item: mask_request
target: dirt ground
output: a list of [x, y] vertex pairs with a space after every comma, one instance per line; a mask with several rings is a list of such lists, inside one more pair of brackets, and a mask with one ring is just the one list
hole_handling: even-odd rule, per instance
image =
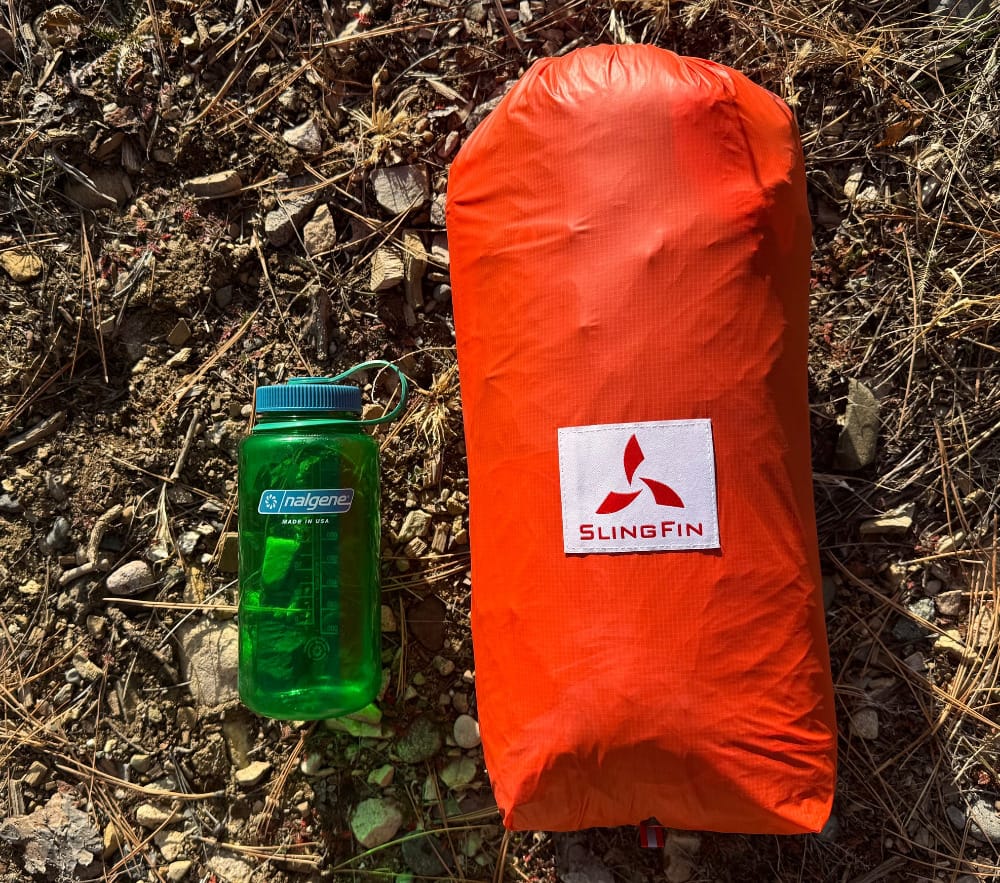
[[[996, 531], [1000, 434], [999, 339], [1000, 201], [1000, 9], [970, 0], [897, 4], [543, 0], [354, 2], [117, 0], [60, 5], [12, 0], [0, 12], [0, 719], [0, 880], [272, 881], [385, 878], [535, 881], [986, 881], [1000, 876], [997, 680]], [[475, 734], [475, 670], [469, 628], [468, 502], [443, 210], [449, 162], [478, 122], [534, 60], [600, 42], [645, 42], [733, 65], [786, 100], [796, 112], [805, 149], [814, 232], [810, 385], [815, 485], [842, 744], [835, 816], [821, 835], [783, 838], [708, 834], [675, 837], [665, 850], [639, 849], [635, 829], [503, 835]], [[416, 387], [402, 421], [376, 431], [384, 461], [383, 660], [387, 677], [377, 710], [340, 724], [276, 722], [254, 716], [234, 700], [231, 679], [235, 604], [236, 446], [251, 425], [253, 389], [300, 373], [331, 374], [373, 357], [398, 362]], [[386, 374], [365, 376], [367, 398], [386, 406], [397, 392]], [[360, 838], [362, 805], [393, 833]]]

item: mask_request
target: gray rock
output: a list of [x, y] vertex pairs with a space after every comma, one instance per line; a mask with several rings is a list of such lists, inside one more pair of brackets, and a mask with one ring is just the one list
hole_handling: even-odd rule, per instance
[[878, 435], [880, 428], [878, 400], [868, 387], [852, 378], [849, 382], [848, 401], [844, 424], [838, 440], [834, 463], [836, 468], [851, 471], [862, 469], [872, 464], [875, 459]]
[[431, 719], [422, 715], [416, 718], [404, 736], [396, 743], [395, 750], [398, 757], [405, 763], [419, 763], [430, 759], [441, 749], [443, 742], [440, 731]]
[[367, 782], [380, 788], [386, 788], [394, 782], [395, 770], [391, 764], [386, 764], [371, 771], [367, 778]]
[[300, 125], [289, 129], [283, 132], [282, 138], [287, 144], [308, 155], [316, 155], [322, 151], [323, 143], [322, 130], [316, 118], [312, 117]]
[[465, 7], [465, 17], [474, 23], [481, 24], [485, 23], [486, 19], [486, 9], [484, 3], [478, 0], [474, 0]]
[[182, 533], [177, 539], [177, 549], [186, 557], [190, 556], [194, 553], [202, 536], [195, 530], [190, 530]]
[[171, 862], [168, 866], [166, 872], [167, 879], [173, 883], [179, 883], [187, 876], [189, 871], [193, 864], [191, 860], [182, 860]]
[[404, 165], [376, 169], [372, 174], [372, 182], [377, 200], [382, 207], [392, 214], [399, 214], [424, 205], [429, 197], [429, 184], [427, 170], [422, 166]]
[[89, 878], [96, 859], [102, 852], [103, 844], [100, 832], [92, 826], [88, 814], [77, 808], [69, 794], [56, 791], [45, 805], [37, 808], [29, 815], [13, 816], [0, 820], [0, 839], [23, 848], [23, 870], [32, 875], [59, 874], [78, 872], [80, 876]]
[[402, 815], [396, 803], [387, 799], [369, 799], [361, 802], [352, 813], [350, 821], [352, 832], [361, 845], [367, 848], [372, 848], [388, 842], [395, 836], [402, 824]]
[[260, 784], [271, 773], [272, 765], [266, 761], [254, 761], [235, 773], [235, 779], [237, 784], [244, 788], [251, 788]]
[[439, 775], [442, 781], [447, 787], [452, 789], [468, 785], [475, 779], [476, 771], [476, 763], [467, 757], [462, 757], [449, 762], [441, 771]]
[[148, 564], [142, 561], [133, 561], [127, 563], [116, 570], [108, 576], [106, 583], [107, 590], [110, 594], [120, 596], [131, 596], [142, 592], [149, 588], [155, 582]]
[[442, 193], [434, 197], [431, 206], [429, 219], [432, 226], [439, 227], [444, 227], [446, 224], [446, 195]]
[[18, 515], [24, 510], [19, 501], [8, 493], [4, 493], [0, 495], [0, 513], [11, 515]]
[[59, 551], [65, 548], [70, 540], [72, 529], [71, 523], [63, 516], [58, 516], [54, 521], [52, 527], [45, 538], [45, 546], [48, 551]]
[[456, 719], [453, 730], [453, 734], [456, 744], [460, 747], [466, 749], [471, 749], [476, 747], [481, 743], [479, 723], [474, 718], [467, 714], [462, 714]]
[[250, 883], [253, 876], [255, 866], [249, 860], [234, 856], [224, 855], [215, 855], [208, 860], [207, 865], [210, 871], [214, 873], [218, 879], [218, 883]]
[[946, 809], [946, 814], [949, 820], [955, 829], [959, 831], [964, 831], [966, 824], [966, 814], [960, 807], [953, 805], [949, 805]]
[[[929, 635], [926, 628], [908, 617], [900, 617], [893, 626], [892, 633], [896, 639], [907, 643], [922, 639]], [[935, 610], [934, 600], [924, 598], [910, 603], [906, 606], [909, 611], [925, 620], [933, 621]]]
[[148, 772], [152, 765], [152, 759], [151, 755], [142, 753], [136, 753], [131, 756], [129, 764], [136, 772], [143, 773]]
[[978, 799], [969, 810], [969, 817], [972, 823], [971, 833], [992, 843], [1000, 843], [1000, 818], [993, 801]]
[[89, 172], [89, 177], [94, 186], [73, 178], [68, 178], [64, 190], [67, 197], [84, 208], [94, 210], [120, 207], [132, 197], [134, 190], [131, 180], [125, 173], [117, 171], [98, 169]]
[[413, 873], [420, 876], [437, 877], [448, 875], [451, 870], [451, 865], [444, 859], [448, 854], [448, 849], [440, 839], [432, 835], [429, 835], [403, 841], [401, 848], [403, 860]]
[[835, 814], [831, 814], [821, 831], [816, 836], [821, 840], [828, 843], [833, 843], [837, 841], [841, 833], [841, 826], [838, 818]]
[[966, 600], [965, 593], [961, 590], [952, 590], [954, 591], [943, 592], [936, 596], [935, 601], [938, 611], [941, 615], [949, 617], [955, 617], [959, 616], [965, 606]]
[[325, 204], [320, 204], [316, 210], [312, 218], [305, 226], [303, 232], [303, 240], [307, 254], [313, 256], [329, 252], [337, 245], [337, 234], [329, 207]]
[[235, 170], [228, 170], [190, 179], [185, 182], [184, 186], [196, 196], [208, 199], [232, 197], [239, 194], [242, 189], [243, 183], [239, 172]]
[[850, 726], [852, 734], [862, 739], [869, 740], [877, 740], [879, 732], [879, 721], [877, 713], [874, 708], [863, 708], [853, 714], [850, 720]]
[[156, 829], [181, 819], [181, 815], [177, 813], [164, 810], [152, 804], [142, 804], [136, 810], [135, 817], [138, 824], [149, 829]]
[[287, 195], [280, 198], [280, 205], [265, 216], [264, 225], [265, 233], [269, 243], [277, 248], [287, 244], [294, 238], [296, 229], [300, 227], [305, 221], [318, 201], [317, 193], [306, 193], [297, 195]]
[[238, 670], [238, 626], [232, 621], [221, 623], [208, 620], [180, 629], [180, 659], [183, 677], [190, 682], [189, 687], [197, 703], [208, 710], [234, 703], [238, 698], [237, 680]]
[[432, 516], [424, 510], [418, 509], [413, 509], [405, 517], [398, 536], [398, 543], [405, 543], [417, 537], [423, 537], [428, 534], [432, 520]]

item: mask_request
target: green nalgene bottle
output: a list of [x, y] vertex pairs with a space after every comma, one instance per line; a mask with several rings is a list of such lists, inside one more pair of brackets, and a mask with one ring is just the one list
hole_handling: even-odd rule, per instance
[[[375, 698], [380, 685], [380, 531], [378, 446], [363, 430], [365, 424], [392, 420], [401, 412], [406, 393], [406, 378], [388, 362], [366, 363], [333, 378], [296, 378], [283, 385], [259, 387], [256, 394], [257, 423], [241, 444], [239, 456], [239, 691], [241, 700], [256, 713], [273, 718], [309, 720], [335, 717], [363, 708]], [[393, 412], [376, 420], [361, 420], [361, 393], [358, 387], [336, 383], [353, 372], [376, 366], [392, 368], [401, 380], [401, 399]]]

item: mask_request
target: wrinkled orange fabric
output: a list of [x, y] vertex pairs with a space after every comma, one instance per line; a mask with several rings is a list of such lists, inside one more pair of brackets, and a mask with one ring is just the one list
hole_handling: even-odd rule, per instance
[[[470, 484], [472, 624], [481, 730], [487, 768], [507, 828], [558, 830], [637, 823], [650, 817], [672, 827], [746, 833], [817, 832], [828, 818], [834, 789], [836, 733], [812, 497], [806, 363], [810, 236], [801, 148], [792, 112], [778, 98], [727, 67], [638, 45], [591, 47], [535, 63], [465, 144], [451, 167], [446, 210]], [[565, 426], [711, 420], [718, 505], [719, 549], [570, 555], [563, 549], [558, 432]], [[595, 478], [613, 492], [636, 480], [637, 448]], [[663, 491], [655, 505], [680, 504]]]

